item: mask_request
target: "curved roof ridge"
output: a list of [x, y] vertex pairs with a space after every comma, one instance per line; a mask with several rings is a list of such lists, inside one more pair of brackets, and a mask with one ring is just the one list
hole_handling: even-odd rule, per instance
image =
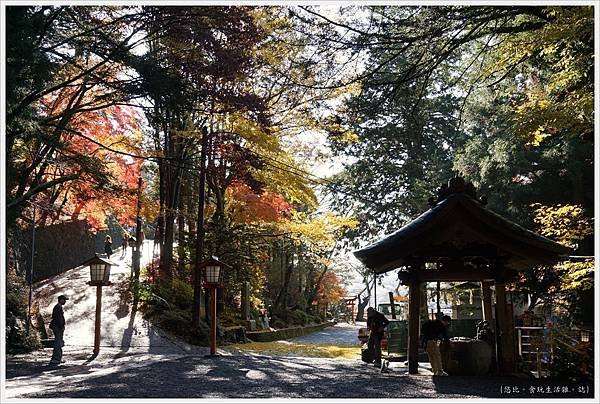
[[487, 208], [479, 201], [464, 193], [452, 193], [400, 229], [365, 247], [354, 252], [355, 256], [365, 265], [374, 269], [380, 268], [382, 272], [392, 270], [388, 266], [426, 248], [429, 239], [432, 244], [432, 250], [439, 244], [440, 234], [446, 231], [447, 242], [462, 241], [451, 237], [458, 237], [448, 229], [460, 228], [470, 234], [480, 235], [482, 242], [501, 248], [520, 260], [526, 260], [540, 263], [558, 259], [560, 255], [570, 253], [571, 249], [536, 233], [510, 220]]

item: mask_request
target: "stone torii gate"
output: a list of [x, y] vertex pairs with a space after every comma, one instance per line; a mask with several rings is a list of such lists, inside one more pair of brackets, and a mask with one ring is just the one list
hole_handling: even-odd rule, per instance
[[430, 209], [399, 230], [373, 244], [353, 253], [367, 267], [380, 274], [397, 269], [400, 281], [409, 286], [408, 356], [409, 374], [416, 374], [418, 369], [420, 287], [423, 282], [446, 281], [476, 281], [481, 283], [483, 312], [483, 318], [492, 324], [492, 304], [490, 287], [494, 285], [496, 297], [496, 354], [500, 373], [510, 373], [514, 371], [515, 358], [513, 333], [506, 302], [505, 285], [516, 277], [520, 271], [533, 266], [544, 264], [550, 265], [560, 261], [562, 256], [572, 253], [570, 249], [526, 229], [487, 209], [485, 197], [478, 197], [473, 185], [456, 176], [452, 178], [438, 190], [437, 198], [430, 198]]

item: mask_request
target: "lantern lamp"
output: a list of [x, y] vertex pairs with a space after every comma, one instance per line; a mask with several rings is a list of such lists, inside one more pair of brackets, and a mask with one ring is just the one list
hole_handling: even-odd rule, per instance
[[97, 254], [94, 257], [84, 263], [83, 265], [89, 265], [90, 269], [90, 285], [103, 286], [110, 284], [109, 280], [111, 267], [113, 264], [113, 262], [107, 259], [99, 257]]
[[224, 266], [228, 266], [227, 265], [219, 261], [217, 257], [213, 256], [213, 257], [207, 260], [202, 263], [203, 273], [203, 282], [204, 286], [208, 288], [213, 287], [222, 287], [223, 281]]
[[135, 237], [129, 237], [128, 242], [129, 247], [135, 247], [136, 245], [137, 239], [136, 241]]
[[96, 296], [96, 311], [94, 331], [94, 357], [98, 355], [100, 347], [101, 304], [102, 296], [102, 287], [112, 285], [109, 280], [111, 267], [114, 263], [106, 258], [102, 258], [95, 254], [92, 258], [84, 262], [82, 265], [89, 265], [90, 269], [90, 282], [87, 283], [91, 286], [96, 286], [97, 291]]
[[590, 332], [586, 330], [581, 330], [581, 342], [586, 343], [590, 342]]

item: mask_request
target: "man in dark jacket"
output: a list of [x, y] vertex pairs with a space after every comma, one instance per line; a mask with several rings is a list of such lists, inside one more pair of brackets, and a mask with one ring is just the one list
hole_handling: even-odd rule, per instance
[[385, 327], [388, 325], [389, 321], [382, 313], [378, 312], [370, 306], [367, 310], [367, 327], [370, 331], [368, 343], [368, 347], [374, 354], [374, 366], [381, 367], [381, 339], [383, 339]]
[[66, 296], [62, 295], [58, 297], [58, 303], [54, 306], [52, 314], [52, 319], [49, 325], [53, 332], [55, 337], [53, 353], [51, 358], [50, 365], [59, 365], [62, 361], [62, 348], [64, 345], [63, 336], [65, 328], [65, 321], [64, 314], [62, 306], [65, 304], [68, 299]]
[[451, 320], [450, 316], [444, 315], [441, 320], [429, 320], [423, 323], [421, 327], [421, 336], [423, 345], [427, 352], [431, 365], [433, 374], [437, 376], [447, 376], [447, 373], [443, 371], [440, 349], [439, 350], [440, 341], [449, 342], [449, 339], [447, 333], [447, 328]]

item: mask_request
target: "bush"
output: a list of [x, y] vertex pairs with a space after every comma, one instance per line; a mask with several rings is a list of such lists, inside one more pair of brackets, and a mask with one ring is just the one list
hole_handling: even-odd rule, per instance
[[310, 319], [309, 315], [303, 311], [299, 309], [294, 309], [296, 310], [289, 311], [288, 314], [288, 322], [294, 325], [305, 325], [309, 323]]
[[287, 326], [287, 325], [284, 321], [279, 318], [277, 318], [273, 317], [273, 319], [270, 324], [270, 326], [276, 329], [286, 328]]
[[314, 324], [319, 324], [324, 322], [324, 320], [321, 315], [317, 315], [319, 314], [310, 316], [310, 322]]
[[172, 287], [159, 286], [146, 282], [142, 282], [137, 288], [142, 309], [147, 318], [162, 329], [191, 344], [204, 346], [208, 345], [208, 339], [209, 329], [207, 324], [201, 320], [198, 327], [193, 327], [191, 323], [191, 311], [193, 299], [193, 289], [189, 284], [181, 280], [175, 279], [172, 284]]
[[154, 317], [156, 324], [165, 330], [191, 344], [204, 346], [208, 345], [209, 326], [201, 320], [199, 327], [194, 327], [192, 326], [189, 312], [175, 308], [170, 310], [165, 310], [159, 313], [156, 313]]
[[9, 270], [7, 274], [6, 287], [6, 349], [8, 353], [21, 353], [30, 351], [41, 348], [41, 342], [38, 332], [33, 325], [30, 324], [29, 335], [27, 335], [26, 328], [28, 305], [28, 293], [27, 286], [24, 280], [16, 275], [14, 272]]
[[179, 279], [174, 279], [170, 287], [159, 287], [157, 294], [163, 298], [168, 302], [177, 306], [182, 309], [191, 309], [193, 304], [193, 290], [192, 286], [188, 283]]

